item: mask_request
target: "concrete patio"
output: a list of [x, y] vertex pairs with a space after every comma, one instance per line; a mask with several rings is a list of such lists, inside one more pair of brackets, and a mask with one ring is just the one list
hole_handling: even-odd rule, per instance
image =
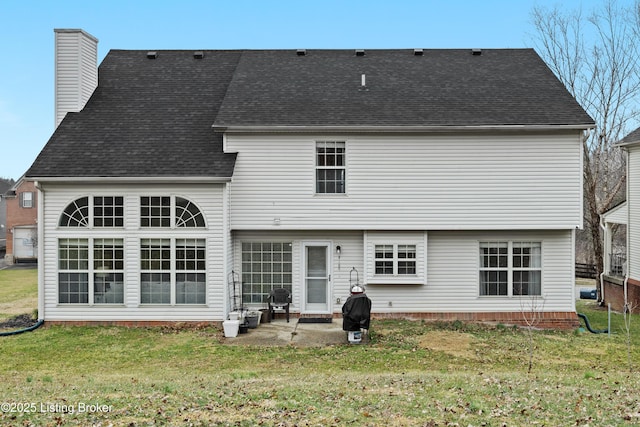
[[[299, 323], [297, 318], [293, 318], [287, 323], [285, 319], [276, 319], [269, 323], [260, 323], [257, 328], [249, 328], [248, 333], [239, 333], [237, 337], [229, 338], [224, 338], [224, 343], [235, 345], [284, 346], [290, 345], [302, 347], [320, 347], [334, 345], [348, 344], [347, 333], [342, 330], [342, 319], [335, 319], [330, 323]], [[362, 344], [366, 341], [363, 335]]]

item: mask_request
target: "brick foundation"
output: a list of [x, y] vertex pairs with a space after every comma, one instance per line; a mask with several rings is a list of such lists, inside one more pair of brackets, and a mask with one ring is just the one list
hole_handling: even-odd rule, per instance
[[[455, 321], [498, 324], [527, 326], [522, 312], [470, 312], [464, 313], [448, 312], [446, 313], [373, 313], [371, 318], [378, 319], [394, 319], [396, 318], [414, 320], [439, 321], [451, 322]], [[579, 319], [575, 312], [542, 312], [540, 320], [536, 323], [535, 327], [545, 329], [574, 329], [580, 326]]]
[[[605, 305], [610, 303], [613, 310], [621, 312], [624, 306], [624, 281], [620, 278], [612, 278], [605, 276], [603, 284], [604, 284], [604, 301]], [[635, 307], [636, 313], [640, 308], [640, 281], [629, 278], [627, 284], [628, 301]]]
[[[464, 322], [489, 323], [526, 326], [522, 312], [503, 312], [457, 313], [453, 312], [443, 313], [422, 313], [394, 312], [392, 313], [372, 313], [372, 319], [397, 319], [453, 322], [457, 320]], [[45, 325], [62, 325], [93, 326], [97, 325], [108, 326], [141, 327], [160, 327], [165, 326], [174, 327], [197, 328], [211, 326], [221, 326], [222, 321], [200, 322], [196, 321], [188, 322], [156, 321], [46, 321]], [[575, 312], [543, 312], [541, 320], [534, 326], [544, 329], [575, 329], [581, 324]], [[298, 313], [291, 313], [290, 318], [294, 320], [302, 316]], [[342, 314], [334, 313], [332, 317], [336, 319], [342, 319]], [[285, 319], [284, 314], [276, 313], [276, 319]], [[303, 314], [302, 317], [325, 317], [316, 315], [307, 315]]]

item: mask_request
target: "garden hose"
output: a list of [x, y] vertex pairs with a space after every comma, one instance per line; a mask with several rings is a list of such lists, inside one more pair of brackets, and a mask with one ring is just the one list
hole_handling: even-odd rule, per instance
[[588, 331], [595, 334], [608, 333], [608, 329], [602, 330], [596, 330], [592, 329], [589, 322], [587, 316], [581, 313], [577, 313], [578, 316], [584, 320], [585, 324], [586, 327]]
[[26, 332], [32, 331], [36, 329], [44, 324], [44, 320], [37, 320], [39, 321], [35, 324], [27, 328], [12, 331], [6, 332], [0, 332], [0, 336], [8, 336], [17, 335]]

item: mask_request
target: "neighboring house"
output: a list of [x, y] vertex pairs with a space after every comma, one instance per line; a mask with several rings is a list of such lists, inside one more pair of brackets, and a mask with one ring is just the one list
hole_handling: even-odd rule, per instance
[[17, 262], [33, 262], [37, 260], [38, 253], [37, 212], [37, 192], [33, 181], [26, 180], [22, 176], [9, 191], [5, 193], [6, 203], [6, 247], [5, 260], [10, 264]]
[[6, 247], [6, 211], [7, 213], [6, 204], [6, 197], [5, 193], [11, 188], [13, 184], [13, 180], [4, 179], [0, 178], [0, 257], [4, 256], [4, 254]]
[[[366, 287], [374, 316], [520, 323], [533, 304], [542, 314], [541, 326], [577, 326], [574, 289], [574, 231], [582, 225], [582, 138], [593, 122], [532, 49], [396, 50], [235, 50], [110, 51], [99, 67], [97, 88], [87, 103], [66, 116], [26, 174], [39, 188], [40, 316], [48, 321], [92, 322], [223, 321], [236, 302], [232, 291], [242, 289], [243, 306], [262, 308], [271, 289], [283, 287], [292, 292], [292, 312], [301, 316], [338, 316], [355, 277]], [[95, 62], [95, 38], [79, 30], [56, 30], [57, 53], [73, 65]], [[64, 83], [76, 80], [85, 80], [79, 70], [71, 70]], [[58, 82], [57, 96], [75, 98]], [[90, 60], [76, 59], [84, 54], [71, 44], [89, 51]]]
[[[640, 127], [623, 138], [617, 145], [626, 152], [627, 163], [626, 196], [626, 201], [613, 208], [601, 215], [601, 224], [604, 230], [604, 272], [602, 277], [603, 293], [600, 299], [606, 303], [611, 303], [613, 308], [620, 311], [624, 309], [625, 301], [637, 310], [640, 306], [640, 159]], [[623, 245], [615, 244], [614, 231], [617, 227], [623, 231]]]

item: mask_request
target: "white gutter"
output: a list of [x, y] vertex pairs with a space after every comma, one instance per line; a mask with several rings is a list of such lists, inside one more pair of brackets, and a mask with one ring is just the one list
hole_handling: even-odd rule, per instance
[[532, 131], [587, 130], [593, 129], [596, 125], [590, 124], [558, 125], [478, 125], [462, 126], [458, 125], [446, 126], [439, 125], [435, 126], [414, 125], [404, 126], [313, 126], [278, 125], [271, 126], [265, 125], [257, 125], [241, 126], [231, 125], [227, 126], [214, 124], [212, 127], [214, 131], [232, 133], [254, 133], [258, 132], [263, 133], [297, 132], [301, 133], [330, 132], [379, 133], [443, 132], [462, 131], [472, 132], [483, 131]]
[[40, 177], [28, 177], [28, 179], [34, 181], [58, 183], [168, 183], [223, 183], [231, 181], [231, 177], [215, 177], [193, 176], [141, 177], [101, 177], [97, 176], [79, 177], [48, 177], [44, 176]]
[[45, 202], [44, 191], [39, 182], [35, 180], [34, 185], [38, 191], [37, 206], [37, 225], [38, 247], [38, 320], [45, 320], [45, 307], [44, 300], [45, 302], [44, 287], [44, 241], [44, 206]]

